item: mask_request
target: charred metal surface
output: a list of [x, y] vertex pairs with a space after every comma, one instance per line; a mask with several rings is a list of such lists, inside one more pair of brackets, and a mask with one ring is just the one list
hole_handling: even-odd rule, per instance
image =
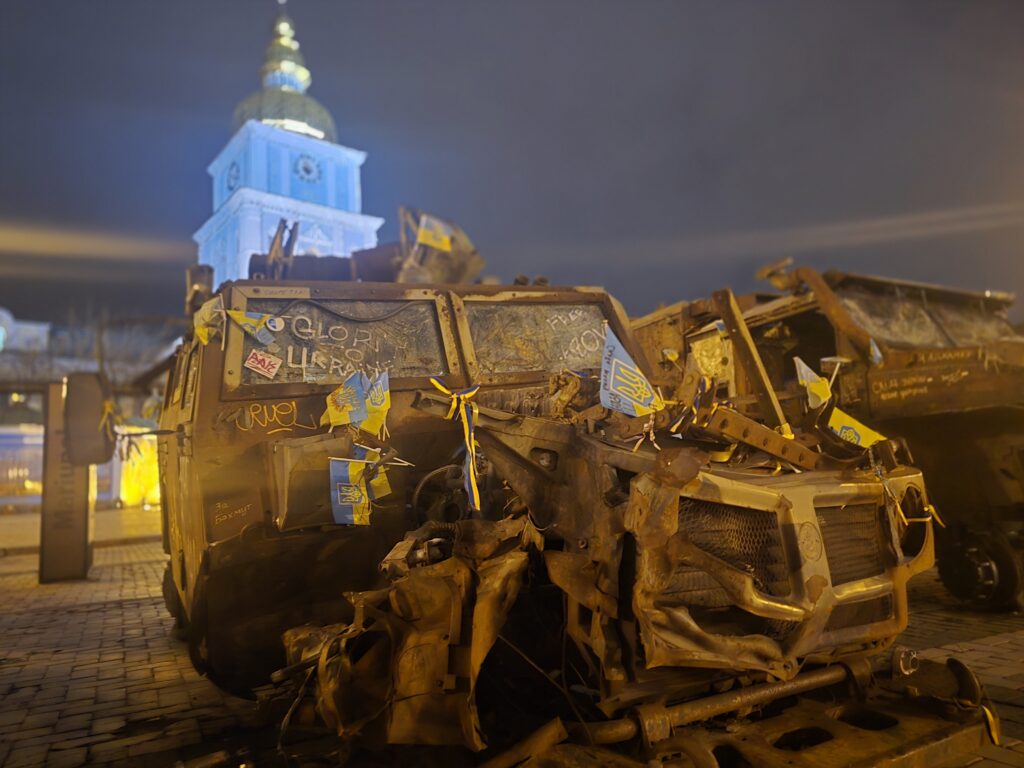
[[781, 430], [784, 434], [790, 431], [789, 426], [747, 327], [743, 321], [741, 311], [731, 291], [723, 290], [714, 292], [712, 298], [715, 309], [724, 322], [732, 343], [732, 350], [743, 367], [746, 377], [757, 396], [762, 418], [768, 427]]
[[[288, 630], [284, 638], [290, 666], [316, 660], [317, 704], [323, 720], [345, 742], [367, 734], [367, 745], [383, 746], [388, 744], [463, 745], [478, 752], [487, 746], [476, 711], [474, 695], [480, 668], [496, 641], [521, 587], [528, 562], [527, 546], [541, 544], [541, 537], [525, 517], [491, 524], [467, 519], [443, 528], [429, 525], [414, 532], [383, 562], [394, 574], [391, 589], [350, 595], [355, 617], [348, 625]], [[430, 542], [439, 542], [431, 553]]]
[[[911, 282], [831, 271], [823, 274], [807, 267], [772, 275], [773, 283], [793, 293], [779, 297], [764, 297], [743, 313], [785, 413], [796, 422], [808, 412], [803, 389], [797, 385], [792, 359], [796, 355], [825, 376], [832, 376], [833, 401], [842, 409], [882, 433], [905, 438], [917, 463], [925, 472], [935, 505], [947, 526], [938, 531], [939, 566], [944, 582], [954, 595], [1000, 608], [1016, 608], [1024, 597], [1024, 568], [1021, 563], [1024, 525], [1024, 466], [1019, 459], [1024, 447], [1024, 337], [1007, 322], [1006, 312], [1014, 296], [998, 292], [973, 292]], [[699, 320], [688, 324], [678, 345], [689, 352], [702, 371], [716, 378], [742, 412], [754, 417], [761, 391], [718, 361], [730, 352], [707, 354], [709, 350], [732, 350], [707, 313]], [[653, 341], [682, 327], [676, 318], [694, 309], [689, 302], [637, 321], [639, 337]]]
[[[586, 289], [265, 281], [228, 284], [220, 293], [226, 309], [280, 319], [262, 340], [230, 321], [207, 345], [190, 338], [179, 353], [166, 394], [161, 454], [171, 568], [166, 591], [201, 668], [235, 691], [259, 686], [267, 705], [282, 704], [282, 747], [287, 754], [404, 760], [417, 764], [572, 764], [587, 757], [611, 765], [683, 753], [696, 765], [708, 765], [689, 734], [718, 733], [726, 720], [753, 728], [791, 698], [828, 689], [846, 704], [871, 689], [866, 660], [890, 646], [907, 622], [906, 581], [933, 563], [933, 530], [927, 515], [905, 521], [900, 505], [928, 505], [920, 472], [899, 463], [895, 449], [884, 463], [864, 451], [840, 452], [813, 430], [787, 435], [748, 419], [680, 367], [665, 408], [642, 417], [610, 412], [599, 398], [606, 333], [613, 332], [644, 378], [650, 374], [619, 305], [600, 290]], [[321, 426], [326, 395], [352, 372], [391, 371], [387, 431], [374, 436], [349, 426]], [[369, 471], [386, 471], [391, 492], [374, 501], [365, 525], [338, 524], [332, 517], [330, 459], [349, 456], [357, 444], [381, 453]], [[929, 738], [975, 728], [981, 702], [972, 700], [968, 726], [932, 717]], [[470, 504], [462, 456], [473, 439], [479, 504]], [[280, 365], [246, 365], [255, 351], [278, 359]]]
[[828, 464], [828, 457], [814, 451], [808, 446], [795, 440], [791, 437], [787, 438], [757, 421], [727, 407], [720, 407], [710, 414], [705, 426], [707, 430], [732, 440], [746, 442], [757, 446], [766, 453], [803, 469], [812, 470]]

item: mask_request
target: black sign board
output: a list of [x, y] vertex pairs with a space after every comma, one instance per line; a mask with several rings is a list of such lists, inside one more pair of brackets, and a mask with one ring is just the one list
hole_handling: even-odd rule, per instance
[[92, 561], [93, 509], [92, 481], [95, 472], [93, 466], [75, 466], [69, 462], [66, 448], [64, 411], [65, 401], [63, 384], [49, 384], [46, 391], [43, 483], [39, 572], [40, 583], [87, 578]]

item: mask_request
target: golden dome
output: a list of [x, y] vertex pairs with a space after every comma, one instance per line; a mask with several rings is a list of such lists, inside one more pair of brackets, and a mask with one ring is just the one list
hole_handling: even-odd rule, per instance
[[256, 120], [288, 130], [333, 142], [336, 142], [336, 129], [332, 116], [324, 107], [306, 93], [312, 79], [306, 66], [295, 35], [293, 22], [282, 9], [273, 23], [271, 40], [267, 46], [261, 71], [262, 89], [243, 100], [235, 109], [233, 123], [235, 131], [249, 120]]

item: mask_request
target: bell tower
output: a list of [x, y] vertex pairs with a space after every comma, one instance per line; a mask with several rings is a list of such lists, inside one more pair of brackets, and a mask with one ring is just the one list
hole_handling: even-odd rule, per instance
[[250, 254], [266, 252], [280, 218], [299, 222], [299, 239], [294, 253], [342, 256], [377, 245], [377, 232], [384, 219], [362, 214], [361, 169], [367, 153], [338, 144], [335, 122], [327, 109], [306, 93], [312, 80], [296, 39], [293, 24], [280, 0], [281, 8], [274, 22], [261, 73], [262, 88], [242, 101], [234, 111], [234, 134], [207, 169], [213, 181], [213, 214], [193, 236], [199, 247], [199, 263], [213, 266], [215, 282], [247, 278]]

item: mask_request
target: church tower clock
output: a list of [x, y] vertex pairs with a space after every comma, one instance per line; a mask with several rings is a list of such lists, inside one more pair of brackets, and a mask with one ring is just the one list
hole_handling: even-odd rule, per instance
[[199, 247], [199, 263], [212, 265], [216, 282], [247, 278], [250, 254], [266, 252], [280, 218], [299, 222], [299, 236], [295, 254], [349, 255], [352, 251], [375, 246], [383, 219], [362, 213], [360, 172], [367, 153], [338, 144], [334, 119], [324, 107], [306, 93], [312, 80], [299, 49], [292, 22], [283, 9], [276, 18], [261, 73], [263, 88], [242, 101], [234, 111], [234, 135], [207, 169], [213, 180], [213, 215], [193, 236]]

